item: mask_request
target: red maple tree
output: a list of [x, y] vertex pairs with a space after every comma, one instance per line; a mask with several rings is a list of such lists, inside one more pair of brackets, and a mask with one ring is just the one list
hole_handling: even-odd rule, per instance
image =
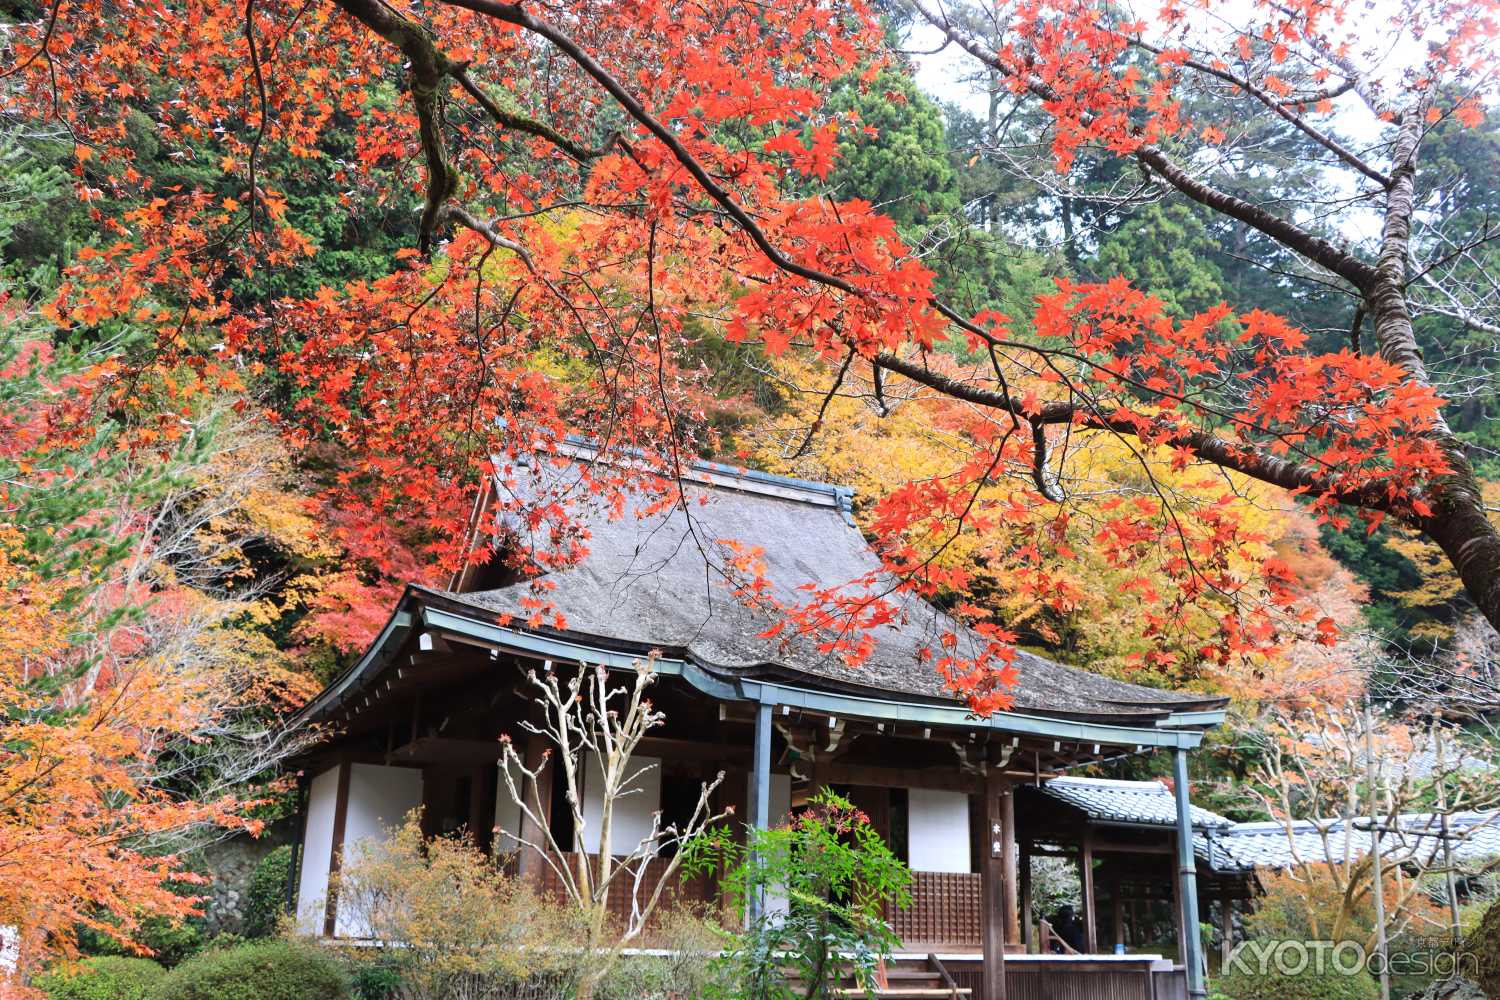
[[[39, 19], [12, 32], [5, 113], [64, 122], [76, 140], [79, 193], [132, 195], [141, 207], [98, 219], [102, 240], [75, 264], [51, 314], [80, 327], [124, 316], [159, 333], [149, 360], [170, 395], [205, 391], [229, 368], [272, 366], [297, 389], [284, 426], [297, 440], [332, 439], [350, 456], [338, 499], [372, 526], [391, 516], [427, 528], [430, 558], [457, 563], [477, 480], [581, 430], [610, 451], [640, 447], [659, 474], [596, 466], [582, 485], [596, 495], [650, 488], [664, 504], [680, 502], [685, 456], [714, 445], [702, 413], [711, 385], [696, 347], [703, 323], [775, 355], [794, 346], [826, 360], [833, 386], [855, 365], [877, 386], [907, 378], [950, 397], [971, 449], [947, 476], [912, 483], [879, 500], [873, 522], [886, 570], [908, 591], [964, 591], [969, 581], [912, 540], [987, 529], [1022, 511], [1067, 503], [1048, 482], [1049, 454], [1068, 427], [1119, 436], [1141, 452], [1267, 482], [1306, 497], [1321, 518], [1394, 516], [1422, 531], [1449, 555], [1477, 608], [1500, 624], [1500, 543], [1414, 343], [1406, 262], [1421, 137], [1435, 117], [1472, 118], [1493, 66], [1494, 4], [1486, 0], [1410, 5], [1380, 32], [1420, 42], [1422, 55], [1386, 79], [1367, 68], [1361, 21], [1349, 0], [1167, 7], [1150, 22], [1127, 21], [1101, 0], [1025, 0], [987, 10], [988, 34], [917, 0], [914, 10], [1044, 113], [1059, 169], [1088, 146], [1130, 159], [1155, 183], [1248, 225], [1357, 291], [1374, 323], [1376, 352], [1308, 353], [1302, 333], [1274, 315], [1222, 306], [1181, 320], [1123, 280], [1062, 285], [1038, 303], [1034, 337], [1013, 336], [1005, 316], [961, 313], [935, 298], [933, 274], [868, 202], [787, 194], [827, 178], [838, 134], [861, 123], [826, 112], [820, 97], [835, 78], [878, 71], [883, 35], [864, 0], [506, 3], [490, 0], [199, 3], [54, 0]], [[1370, 259], [1205, 182], [1193, 157], [1223, 140], [1225, 123], [1192, 121], [1183, 101], [1202, 87], [1226, 88], [1286, 119], [1374, 188], [1385, 231]], [[247, 309], [233, 290], [317, 252], [288, 222], [281, 171], [319, 170], [341, 186], [377, 185], [415, 210], [411, 247], [387, 276]], [[1144, 548], [1175, 547], [1175, 586], [1160, 608], [1244, 590], [1235, 558], [1252, 545], [1228, 510], [1234, 486], [1204, 501], [1155, 488], [1117, 505], [1093, 541], [1124, 566]], [[864, 628], [898, 613], [875, 577], [777, 607], [786, 628], [816, 633], [853, 663], [869, 650]], [[145, 115], [160, 142], [214, 155], [239, 194], [157, 189], [133, 165], [126, 111]], [[982, 712], [1006, 705], [1010, 636], [960, 601], [991, 639], [982, 654], [960, 654], [952, 633], [934, 640], [932, 661]], [[1277, 643], [1293, 598], [1272, 559], [1254, 601], [1227, 614], [1210, 648], [1225, 658]], [[567, 495], [501, 504], [546, 540], [538, 561], [575, 559], [587, 545], [572, 526]], [[1347, 94], [1367, 104], [1382, 125], [1382, 145], [1356, 154], [1325, 126]], [[940, 343], [956, 335], [988, 362], [975, 373], [934, 361]], [[1038, 588], [1066, 547], [1037, 537]], [[354, 155], [334, 160], [319, 143], [334, 132], [351, 138]], [[744, 552], [726, 559], [725, 575], [755, 566]], [[752, 582], [741, 584], [745, 599], [770, 599]]]

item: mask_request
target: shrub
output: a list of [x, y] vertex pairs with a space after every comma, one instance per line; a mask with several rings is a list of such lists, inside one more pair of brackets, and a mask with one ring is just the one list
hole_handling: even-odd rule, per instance
[[156, 962], [141, 958], [117, 956], [101, 956], [87, 959], [64, 973], [43, 977], [37, 984], [50, 1000], [148, 1000], [152, 989], [166, 974], [166, 970]]
[[249, 938], [267, 937], [274, 934], [282, 917], [286, 912], [286, 888], [292, 861], [292, 847], [283, 844], [269, 852], [255, 867], [248, 884], [244, 923], [244, 935]]
[[383, 956], [374, 960], [357, 958], [351, 962], [349, 975], [354, 995], [359, 1000], [390, 1000], [397, 996], [401, 983], [399, 968], [395, 962]]
[[784, 914], [768, 905], [748, 931], [734, 942], [724, 963], [735, 966], [743, 996], [762, 1000], [792, 996], [789, 978], [799, 981], [807, 997], [831, 996], [845, 966], [851, 966], [862, 988], [872, 986], [881, 957], [895, 951], [900, 942], [884, 918], [887, 905], [909, 906], [911, 874], [871, 826], [867, 816], [842, 797], [826, 789], [810, 800], [809, 808], [784, 826], [768, 830], [749, 830], [748, 845], [740, 846], [723, 834], [689, 845], [688, 874], [727, 869], [725, 883], [740, 906], [753, 896], [786, 902]]
[[652, 925], [651, 939], [669, 954], [627, 956], [611, 968], [600, 983], [595, 995], [598, 1000], [665, 1000], [738, 996], [734, 970], [718, 956], [731, 936], [711, 921], [684, 907], [658, 914]]
[[396, 945], [390, 952], [400, 979], [393, 995], [404, 1000], [447, 1000], [474, 995], [500, 995], [501, 985], [560, 979], [578, 971], [579, 934], [569, 912], [543, 901], [523, 883], [506, 875], [463, 834], [424, 840], [415, 811], [385, 842], [368, 845], [345, 860], [339, 880], [340, 919], [347, 919], [361, 934]]
[[[1374, 945], [1376, 916], [1373, 896], [1366, 881], [1359, 884], [1366, 890], [1350, 896], [1328, 867], [1310, 864], [1297, 872], [1268, 875], [1263, 878], [1264, 893], [1246, 920], [1247, 937], [1260, 939], [1353, 941], [1368, 948]], [[1387, 926], [1441, 927], [1447, 923], [1446, 911], [1425, 894], [1405, 895], [1396, 880], [1388, 879], [1385, 886]]]
[[1336, 880], [1314, 866], [1297, 874], [1283, 873], [1269, 874], [1263, 878], [1264, 893], [1245, 920], [1246, 933], [1249, 938], [1271, 940], [1345, 940], [1363, 942], [1370, 934], [1374, 924], [1374, 905], [1368, 893], [1351, 906]]
[[1273, 963], [1263, 976], [1258, 969], [1232, 968], [1214, 982], [1214, 992], [1232, 1000], [1377, 1000], [1380, 991], [1373, 978], [1363, 971], [1341, 972], [1329, 963], [1309, 962], [1304, 970], [1294, 975], [1287, 975], [1276, 969]]
[[[169, 969], [203, 949], [203, 936], [199, 925], [191, 920], [174, 923], [166, 917], [149, 916], [142, 919], [131, 937], [148, 951], [153, 959]], [[86, 955], [105, 957], [139, 957], [113, 937], [93, 928], [81, 928], [78, 934], [79, 949]]]
[[225, 950], [210, 950], [185, 962], [165, 977], [152, 994], [151, 1000], [349, 1000], [350, 984], [335, 958], [319, 946], [297, 941], [260, 941]]

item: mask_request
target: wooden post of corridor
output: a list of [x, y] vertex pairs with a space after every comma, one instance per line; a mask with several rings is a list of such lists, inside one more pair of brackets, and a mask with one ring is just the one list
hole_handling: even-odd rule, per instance
[[981, 862], [981, 916], [983, 947], [983, 979], [985, 1000], [1007, 1000], [1004, 964], [1007, 893], [1005, 875], [1009, 853], [1006, 849], [1009, 831], [1005, 821], [1003, 799], [1008, 800], [1011, 792], [1008, 780], [996, 769], [987, 768], [983, 788], [985, 827], [984, 852]]
[[1004, 889], [1003, 931], [1005, 944], [1013, 944], [1021, 940], [1019, 916], [1015, 816], [1013, 786], [1007, 779], [1002, 785], [999, 795], [1002, 830], [1002, 878]]
[[[551, 825], [553, 771], [547, 740], [539, 734], [530, 734], [524, 749], [524, 766], [529, 770], [537, 770], [537, 801], [527, 803], [540, 823], [535, 823], [523, 812], [519, 830], [521, 840], [544, 848], [547, 833], [541, 827]], [[546, 863], [543, 855], [536, 850], [522, 846], [517, 850], [517, 873], [519, 878], [529, 881], [534, 889], [540, 889], [545, 877]], [[527, 796], [532, 790], [524, 783], [518, 781], [518, 791]]]

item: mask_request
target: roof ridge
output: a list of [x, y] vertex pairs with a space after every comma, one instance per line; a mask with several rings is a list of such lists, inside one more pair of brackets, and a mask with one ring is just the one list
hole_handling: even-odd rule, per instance
[[[1342, 830], [1347, 824], [1354, 832], [1368, 832], [1368, 817], [1356, 816], [1351, 818], [1335, 817], [1303, 818], [1289, 821], [1293, 829], [1307, 829]], [[1237, 822], [1228, 831], [1232, 833], [1271, 831], [1284, 831], [1288, 821], [1276, 820], [1257, 821]], [[1461, 810], [1448, 815], [1449, 822], [1478, 822], [1500, 818], [1500, 809], [1487, 810]], [[1441, 814], [1430, 812], [1408, 812], [1397, 814], [1397, 822], [1422, 821], [1434, 822], [1441, 818]]]
[[[1236, 822], [1224, 832], [1230, 833], [1271, 831], [1284, 832], [1289, 822], [1278, 820], [1266, 820], [1262, 821], [1252, 821]], [[1289, 821], [1291, 825], [1293, 829], [1318, 829], [1320, 822], [1324, 830], [1335, 830], [1347, 821], [1336, 818], [1327, 820], [1299, 819]]]
[[[689, 463], [690, 474], [684, 477], [695, 484], [732, 489], [742, 492], [837, 509], [851, 525], [854, 488], [840, 484], [786, 476], [738, 465], [695, 458]], [[556, 454], [568, 458], [617, 464], [627, 461], [637, 461], [645, 464], [646, 454], [642, 449], [628, 448], [607, 456], [601, 456], [597, 443], [580, 435], [568, 435], [556, 448]], [[539, 449], [536, 454], [545, 456], [549, 453]]]
[[1143, 789], [1150, 788], [1159, 790], [1170, 795], [1170, 791], [1160, 779], [1112, 779], [1081, 776], [1064, 776], [1049, 779], [1045, 784], [1050, 784], [1058, 782], [1089, 785], [1097, 787], [1104, 787], [1123, 788], [1134, 787]]

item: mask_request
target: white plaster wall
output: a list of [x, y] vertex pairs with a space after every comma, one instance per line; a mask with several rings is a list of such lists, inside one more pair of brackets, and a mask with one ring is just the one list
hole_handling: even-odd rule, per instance
[[[628, 793], [617, 798], [612, 813], [611, 852], [617, 855], [629, 853], [652, 831], [654, 814], [661, 808], [661, 768], [659, 759], [635, 756], [630, 762], [628, 773], [638, 775]], [[581, 834], [581, 846], [585, 852], [594, 853], [599, 850], [600, 828], [603, 810], [603, 777], [601, 764], [597, 755], [591, 753], [586, 756], [583, 796], [584, 825]], [[645, 767], [645, 774], [639, 773]]]
[[971, 871], [969, 815], [968, 797], [964, 792], [910, 788], [908, 792], [908, 833], [909, 867], [915, 871], [967, 873]]
[[296, 918], [299, 932], [311, 935], [322, 934], [332, 848], [332, 838], [339, 768], [335, 766], [315, 776], [310, 783], [302, 840]]
[[[356, 763], [352, 765], [344, 837], [342, 866], [346, 869], [357, 864], [364, 848], [386, 839], [393, 828], [400, 826], [407, 814], [422, 805], [423, 783], [421, 769]], [[336, 937], [369, 937], [367, 928], [341, 905], [335, 925]]]

